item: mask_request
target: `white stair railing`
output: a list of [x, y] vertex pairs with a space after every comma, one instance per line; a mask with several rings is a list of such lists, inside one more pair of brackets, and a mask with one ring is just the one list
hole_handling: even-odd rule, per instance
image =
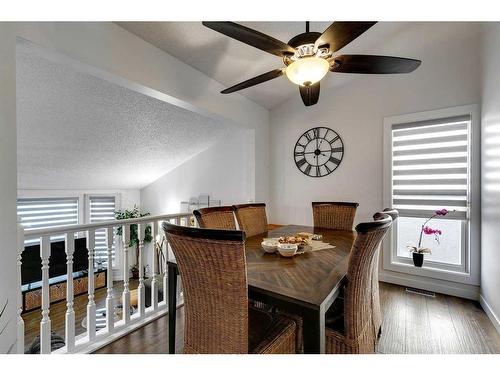
[[[22, 315], [23, 307], [21, 276], [22, 254], [24, 250], [24, 241], [36, 239], [40, 241], [40, 255], [42, 262], [42, 290], [40, 334], [40, 350], [42, 354], [57, 353], [86, 353], [94, 351], [159, 317], [167, 313], [167, 272], [168, 244], [161, 228], [161, 223], [165, 221], [188, 226], [192, 226], [192, 215], [187, 213], [162, 215], [79, 225], [73, 225], [47, 229], [25, 230], [18, 224], [18, 252], [17, 261], [18, 283], [17, 352], [23, 354], [25, 329]], [[65, 347], [52, 352], [51, 347], [50, 290], [49, 265], [51, 247], [50, 240], [54, 236], [64, 236], [67, 268], [66, 277]], [[73, 267], [75, 247], [75, 238], [80, 233], [85, 233], [88, 252], [88, 295], [86, 325], [86, 332], [78, 336], [75, 335], [75, 324]], [[107, 261], [108, 267], [105, 305], [106, 317], [106, 329], [96, 330], [96, 311], [94, 270], [94, 260], [96, 231], [106, 229], [107, 247]], [[122, 227], [121, 239], [123, 246], [123, 291], [121, 297], [123, 314], [120, 321], [115, 321], [115, 306], [113, 282], [112, 257], [113, 245], [116, 229]], [[138, 312], [131, 314], [130, 304], [129, 259], [130, 225], [138, 225], [139, 272], [138, 301]], [[151, 255], [151, 305], [146, 308], [145, 303], [144, 247], [146, 228], [151, 225], [151, 233], [153, 240]], [[158, 262], [163, 262], [163, 300], [158, 302], [159, 286]], [[157, 258], [155, 241], [163, 244], [164, 257]], [[57, 332], [60, 336], [63, 332]]]

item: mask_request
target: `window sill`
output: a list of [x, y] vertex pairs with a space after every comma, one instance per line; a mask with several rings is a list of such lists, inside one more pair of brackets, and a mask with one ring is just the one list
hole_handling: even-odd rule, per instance
[[422, 268], [416, 267], [412, 264], [394, 261], [387, 265], [384, 265], [384, 269], [397, 272], [424, 277], [426, 277], [448, 281], [474, 285], [478, 285], [478, 282], [471, 277], [470, 273], [462, 271], [449, 270], [433, 267], [425, 264], [425, 260]]

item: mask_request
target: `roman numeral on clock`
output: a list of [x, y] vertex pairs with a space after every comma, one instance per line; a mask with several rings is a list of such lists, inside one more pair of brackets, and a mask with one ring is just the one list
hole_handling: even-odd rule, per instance
[[331, 145], [336, 141], [341, 138], [337, 135], [338, 136], [335, 136], [332, 140], [328, 141], [330, 144]]
[[296, 162], [296, 163], [299, 168], [303, 166], [306, 162], [306, 159], [304, 158], [302, 159], [301, 159], [297, 161]]
[[297, 157], [303, 156], [302, 157], [305, 155], [305, 151], [295, 151], [294, 155]]
[[331, 151], [332, 153], [337, 152], [342, 152], [344, 151], [343, 147], [334, 147], [336, 148], [331, 148]]
[[336, 165], [338, 165], [339, 164], [341, 160], [336, 158], [332, 156], [332, 157], [329, 158], [329, 162], [331, 162], [335, 164]]
[[311, 166], [312, 165], [308, 164], [305, 169], [304, 172], [305, 173], [308, 175], [310, 175]]
[[312, 140], [312, 138], [309, 133], [308, 131], [306, 134], [305, 132], [305, 137], [306, 137], [308, 142]]

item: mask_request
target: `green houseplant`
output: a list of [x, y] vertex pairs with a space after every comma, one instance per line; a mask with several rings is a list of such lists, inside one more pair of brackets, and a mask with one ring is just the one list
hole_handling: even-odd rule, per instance
[[[136, 279], [139, 278], [139, 247], [138, 228], [138, 224], [130, 224], [130, 239], [128, 245], [130, 247], [135, 247], [136, 261], [134, 265], [130, 269], [132, 273], [132, 278]], [[135, 204], [132, 210], [115, 211], [115, 217], [117, 220], [121, 220], [144, 217], [150, 215], [150, 212], [145, 213], [141, 213], [138, 207]], [[152, 241], [151, 226], [147, 224], [145, 231], [144, 243], [149, 243]], [[117, 228], [117, 233], [120, 237], [122, 234], [122, 227]]]

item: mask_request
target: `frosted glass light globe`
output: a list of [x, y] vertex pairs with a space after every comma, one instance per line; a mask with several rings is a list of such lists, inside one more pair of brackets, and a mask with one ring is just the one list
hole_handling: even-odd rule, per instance
[[297, 85], [306, 86], [312, 85], [322, 79], [327, 73], [330, 67], [329, 63], [325, 59], [313, 56], [314, 57], [307, 57], [299, 59], [287, 66], [285, 73], [289, 80]]

